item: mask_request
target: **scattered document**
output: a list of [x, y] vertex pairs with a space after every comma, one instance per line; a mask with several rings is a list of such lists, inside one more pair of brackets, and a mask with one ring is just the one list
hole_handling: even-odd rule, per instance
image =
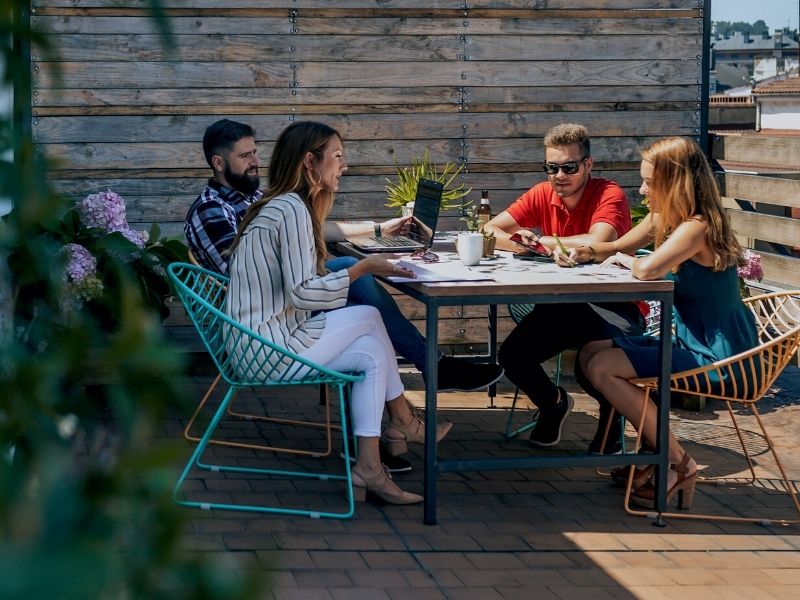
[[409, 282], [413, 281], [430, 282], [479, 281], [492, 281], [493, 277], [489, 274], [479, 272], [463, 265], [459, 262], [450, 261], [435, 263], [425, 263], [421, 261], [416, 261], [400, 259], [396, 261], [391, 261], [399, 267], [407, 269], [416, 274], [415, 278], [400, 277], [390, 276], [388, 280], [399, 282]]

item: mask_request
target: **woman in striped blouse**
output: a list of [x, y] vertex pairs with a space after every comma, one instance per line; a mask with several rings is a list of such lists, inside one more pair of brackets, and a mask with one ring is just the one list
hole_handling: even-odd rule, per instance
[[[273, 342], [312, 361], [340, 371], [363, 372], [366, 379], [353, 385], [351, 403], [353, 430], [358, 439], [359, 456], [351, 474], [357, 499], [363, 499], [367, 490], [394, 504], [419, 503], [423, 497], [400, 489], [384, 472], [379, 456], [379, 440], [384, 404], [388, 411], [388, 423], [383, 436], [392, 454], [404, 452], [408, 442], [424, 442], [424, 425], [411, 411], [400, 379], [395, 354], [378, 310], [370, 306], [345, 306], [349, 284], [365, 274], [414, 276], [411, 272], [398, 268], [379, 255], [372, 255], [341, 271], [327, 273], [324, 266], [327, 255], [322, 226], [332, 207], [340, 176], [347, 170], [340, 134], [329, 126], [314, 122], [296, 122], [285, 129], [277, 139], [268, 170], [268, 188], [261, 199], [248, 209], [231, 250], [230, 279], [226, 310], [230, 316]], [[450, 422], [437, 425], [437, 441], [448, 433]], [[279, 373], [287, 367], [277, 366]]]

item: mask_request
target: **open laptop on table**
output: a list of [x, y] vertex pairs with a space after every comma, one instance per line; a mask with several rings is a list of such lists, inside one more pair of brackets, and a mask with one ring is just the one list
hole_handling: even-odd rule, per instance
[[347, 239], [355, 247], [365, 252], [407, 252], [428, 248], [432, 244], [438, 220], [443, 190], [443, 185], [438, 182], [426, 179], [419, 179], [410, 226], [408, 235], [372, 237], [366, 237]]

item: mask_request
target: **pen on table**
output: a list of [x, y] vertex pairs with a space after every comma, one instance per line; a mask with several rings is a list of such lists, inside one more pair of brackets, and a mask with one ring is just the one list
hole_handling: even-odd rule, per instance
[[565, 260], [570, 267], [575, 267], [576, 265], [574, 260], [569, 257], [569, 253], [568, 251], [559, 238], [556, 234], [553, 234], [553, 237], [557, 243], [559, 247], [564, 256]]

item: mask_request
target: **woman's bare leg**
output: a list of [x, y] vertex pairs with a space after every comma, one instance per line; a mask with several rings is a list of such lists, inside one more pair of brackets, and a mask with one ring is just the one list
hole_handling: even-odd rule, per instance
[[[640, 422], [644, 406], [642, 389], [627, 380], [638, 377], [625, 352], [618, 348], [610, 347], [610, 341], [608, 346], [594, 349], [589, 347], [590, 353], [583, 364], [584, 372], [591, 382], [627, 420], [636, 426]], [[648, 397], [646, 414], [641, 433], [644, 441], [652, 447], [656, 447], [657, 408], [654, 402]], [[679, 463], [683, 457], [684, 451], [670, 431], [669, 438], [669, 462]], [[603, 342], [593, 342], [586, 347], [602, 343]]]

